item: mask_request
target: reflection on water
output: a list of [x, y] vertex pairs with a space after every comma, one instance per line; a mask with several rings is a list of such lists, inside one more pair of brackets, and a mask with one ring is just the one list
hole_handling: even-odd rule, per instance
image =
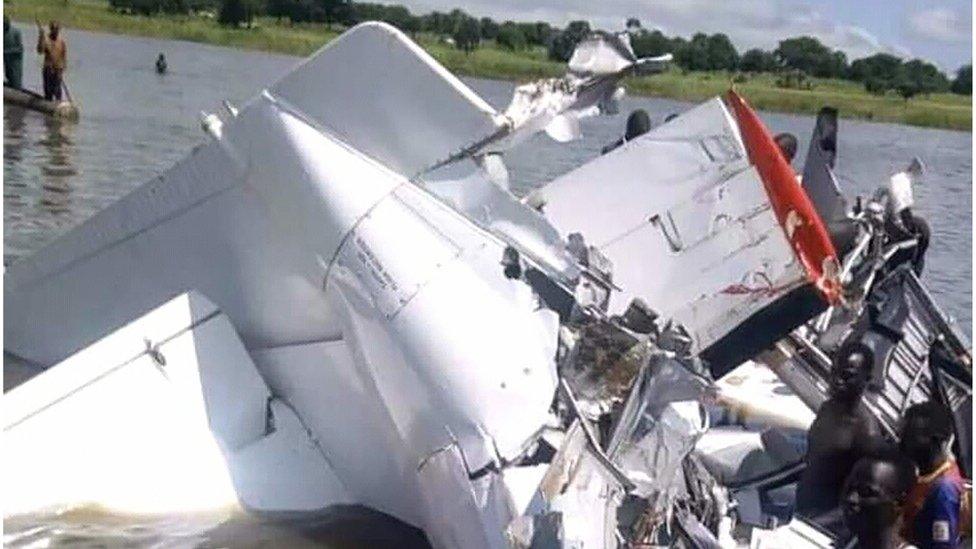
[[153, 547], [157, 548], [180, 547], [275, 547], [380, 548], [429, 549], [429, 544], [421, 531], [382, 514], [359, 506], [336, 506], [322, 513], [280, 518], [260, 518], [237, 509], [209, 514], [196, 514], [156, 516], [138, 516], [113, 513], [92, 505], [59, 513], [6, 518], [3, 524], [3, 544], [7, 547]]
[[[74, 124], [43, 115], [12, 105], [4, 105], [4, 213], [5, 241], [8, 232], [32, 234], [39, 230], [54, 230], [75, 224], [71, 214], [72, 177], [79, 175], [75, 165]], [[4, 264], [21, 251], [15, 242], [12, 247], [6, 242]]]

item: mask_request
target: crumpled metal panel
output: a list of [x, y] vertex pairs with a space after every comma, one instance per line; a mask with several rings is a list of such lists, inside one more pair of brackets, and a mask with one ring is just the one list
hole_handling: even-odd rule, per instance
[[718, 98], [682, 114], [678, 118], [552, 182], [540, 192], [545, 214], [564, 235], [579, 232], [613, 262], [613, 283], [622, 289], [610, 299], [609, 313], [620, 315], [634, 298], [642, 298], [665, 318], [672, 318], [687, 328], [693, 339], [693, 353], [708, 347], [756, 312], [806, 282], [805, 274], [772, 211], [759, 175], [750, 167], [734, 124]]
[[371, 22], [358, 25], [330, 43], [268, 89], [272, 95], [287, 102], [315, 123], [353, 147], [401, 174], [411, 176], [496, 131], [494, 109], [401, 32], [386, 23]]
[[658, 356], [652, 358], [636, 382], [634, 390], [623, 411], [608, 450], [610, 457], [636, 486], [632, 493], [649, 500], [651, 509], [669, 509], [681, 483], [682, 461], [693, 449], [697, 441], [709, 426], [708, 414], [700, 402], [709, 385], [673, 359]]

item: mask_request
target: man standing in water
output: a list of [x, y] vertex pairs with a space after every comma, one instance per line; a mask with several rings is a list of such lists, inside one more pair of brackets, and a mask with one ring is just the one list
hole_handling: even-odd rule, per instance
[[44, 99], [62, 101], [62, 81], [67, 62], [67, 49], [65, 41], [60, 35], [60, 24], [56, 21], [51, 21], [49, 25], [49, 32], [46, 33], [38, 20], [38, 32], [37, 53], [44, 55], [44, 61], [42, 74]]
[[820, 408], [808, 434], [808, 447], [805, 469], [799, 484], [797, 494], [797, 512], [802, 515], [832, 529], [841, 517], [838, 512], [842, 487], [846, 478], [856, 462], [863, 457], [875, 454], [883, 445], [880, 428], [861, 400], [868, 383], [873, 354], [869, 348], [858, 340], [842, 345], [835, 355], [831, 372], [830, 385], [831, 397]]
[[13, 26], [10, 21], [9, 17], [5, 15], [3, 21], [4, 36], [3, 49], [4, 71], [4, 79], [5, 85], [17, 88], [22, 88], [22, 70], [23, 48], [20, 30]]

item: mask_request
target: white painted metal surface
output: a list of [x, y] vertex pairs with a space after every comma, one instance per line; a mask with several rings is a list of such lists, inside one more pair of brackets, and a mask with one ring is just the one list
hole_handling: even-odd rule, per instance
[[651, 131], [640, 138], [553, 181], [539, 192], [545, 213], [564, 235], [579, 231], [590, 245], [596, 246], [613, 262], [613, 282], [623, 290], [612, 295], [610, 313], [622, 313], [633, 298], [640, 297], [663, 316], [681, 322], [692, 334], [695, 352], [709, 346], [751, 315], [805, 281], [804, 274], [771, 209], [759, 176], [747, 161], [735, 124], [719, 99], [714, 99]]
[[366, 505], [423, 528], [435, 546], [498, 547], [514, 517], [524, 512], [551, 512], [596, 520], [565, 523], [566, 542], [612, 544], [621, 489], [584, 448], [564, 459], [585, 466], [566, 472], [564, 490], [541, 499], [549, 472], [515, 463], [551, 421], [559, 322], [524, 280], [505, 277], [500, 262], [508, 245], [569, 289], [580, 271], [565, 250], [564, 236], [578, 230], [615, 262], [614, 282], [624, 289], [610, 303], [615, 314], [637, 296], [692, 329], [699, 350], [803, 279], [725, 108], [715, 100], [552, 183], [544, 192], [546, 211], [561, 229], [508, 194], [498, 151], [570, 112], [594, 107], [614, 90], [622, 73], [609, 73], [539, 104], [523, 103], [520, 117], [502, 117], [399, 32], [381, 23], [356, 27], [224, 120], [204, 117], [213, 141], [31, 258], [12, 265], [5, 274], [5, 351], [46, 366], [71, 358], [10, 394], [4, 441], [19, 461], [5, 470], [32, 472], [12, 481], [17, 506], [4, 513], [92, 501], [129, 510], [157, 511], [241, 504], [253, 509], [307, 511], [342, 502]]
[[92, 505], [123, 513], [156, 513], [228, 511], [239, 505], [258, 511], [312, 511], [349, 500], [341, 483], [290, 407], [272, 397], [225, 316], [201, 295], [185, 293], [4, 395], [4, 516]]
[[385, 23], [370, 22], [359, 25], [330, 43], [269, 89], [272, 94], [293, 106], [317, 125], [363, 153], [408, 177], [491, 134], [497, 129], [493, 108], [400, 31]]
[[[294, 411], [295, 422], [309, 429], [323, 460], [322, 476], [335, 470], [343, 489], [327, 494], [336, 500], [367, 505], [428, 530], [436, 546], [450, 546], [464, 523], [439, 528], [454, 494], [475, 494], [467, 507], [484, 525], [477, 543], [496, 546], [511, 514], [501, 477], [492, 472], [482, 486], [468, 478], [477, 470], [515, 457], [546, 421], [555, 388], [556, 314], [542, 308], [525, 282], [504, 278], [499, 262], [506, 244], [387, 166], [410, 169], [432, 159], [430, 148], [403, 147], [404, 158], [381, 155], [364, 134], [356, 134], [374, 158], [350, 146], [350, 133], [318, 123], [313, 101], [283, 100], [271, 90], [254, 99], [224, 123], [214, 139], [167, 173], [142, 187], [31, 258], [10, 267], [5, 278], [5, 347], [9, 352], [48, 366], [89, 345], [176, 295], [191, 290], [205, 294], [232, 322], [267, 384], [249, 421], [239, 418], [233, 407], [247, 399], [221, 401], [228, 449], [239, 450], [242, 462], [282, 459], [278, 432], [262, 438], [269, 394]], [[206, 491], [221, 502], [236, 496], [261, 508], [283, 506], [300, 511], [326, 502], [310, 485], [306, 500], [281, 501], [252, 475], [243, 475]], [[135, 404], [119, 396], [125, 386], [149, 391], [160, 372], [154, 370], [105, 389], [102, 409], [89, 401], [82, 407], [101, 419]], [[173, 408], [159, 404], [144, 424], [146, 435], [175, 450], [185, 443], [160, 425]], [[247, 360], [220, 355], [225, 377], [250, 368]], [[457, 128], [431, 125], [429, 131], [456, 145], [462, 137]], [[417, 131], [399, 127], [386, 133], [389, 147]], [[431, 458], [450, 446], [458, 459], [435, 467]], [[44, 467], [55, 469], [68, 453], [52, 451]], [[29, 401], [60, 398], [56, 388]], [[97, 439], [92, 447], [116, 448], [119, 443]], [[209, 463], [218, 464], [217, 446], [210, 447]], [[229, 379], [219, 390], [232, 391], [239, 383]], [[472, 104], [449, 80], [451, 92]], [[105, 422], [129, 432], [135, 425]], [[312, 61], [298, 72], [322, 69]], [[417, 141], [430, 145], [438, 141], [429, 135]], [[207, 440], [205, 431], [197, 428], [195, 440]], [[427, 73], [441, 79], [441, 67]], [[247, 483], [239, 491], [231, 481]], [[366, 26], [371, 33], [386, 27]]]

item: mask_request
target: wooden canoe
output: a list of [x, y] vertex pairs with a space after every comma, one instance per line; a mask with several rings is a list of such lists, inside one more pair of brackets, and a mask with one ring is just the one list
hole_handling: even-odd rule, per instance
[[78, 119], [79, 113], [75, 105], [69, 101], [48, 101], [42, 96], [32, 91], [24, 89], [11, 87], [6, 85], [4, 87], [3, 100], [5, 104], [11, 104], [44, 113], [59, 119], [74, 120]]

